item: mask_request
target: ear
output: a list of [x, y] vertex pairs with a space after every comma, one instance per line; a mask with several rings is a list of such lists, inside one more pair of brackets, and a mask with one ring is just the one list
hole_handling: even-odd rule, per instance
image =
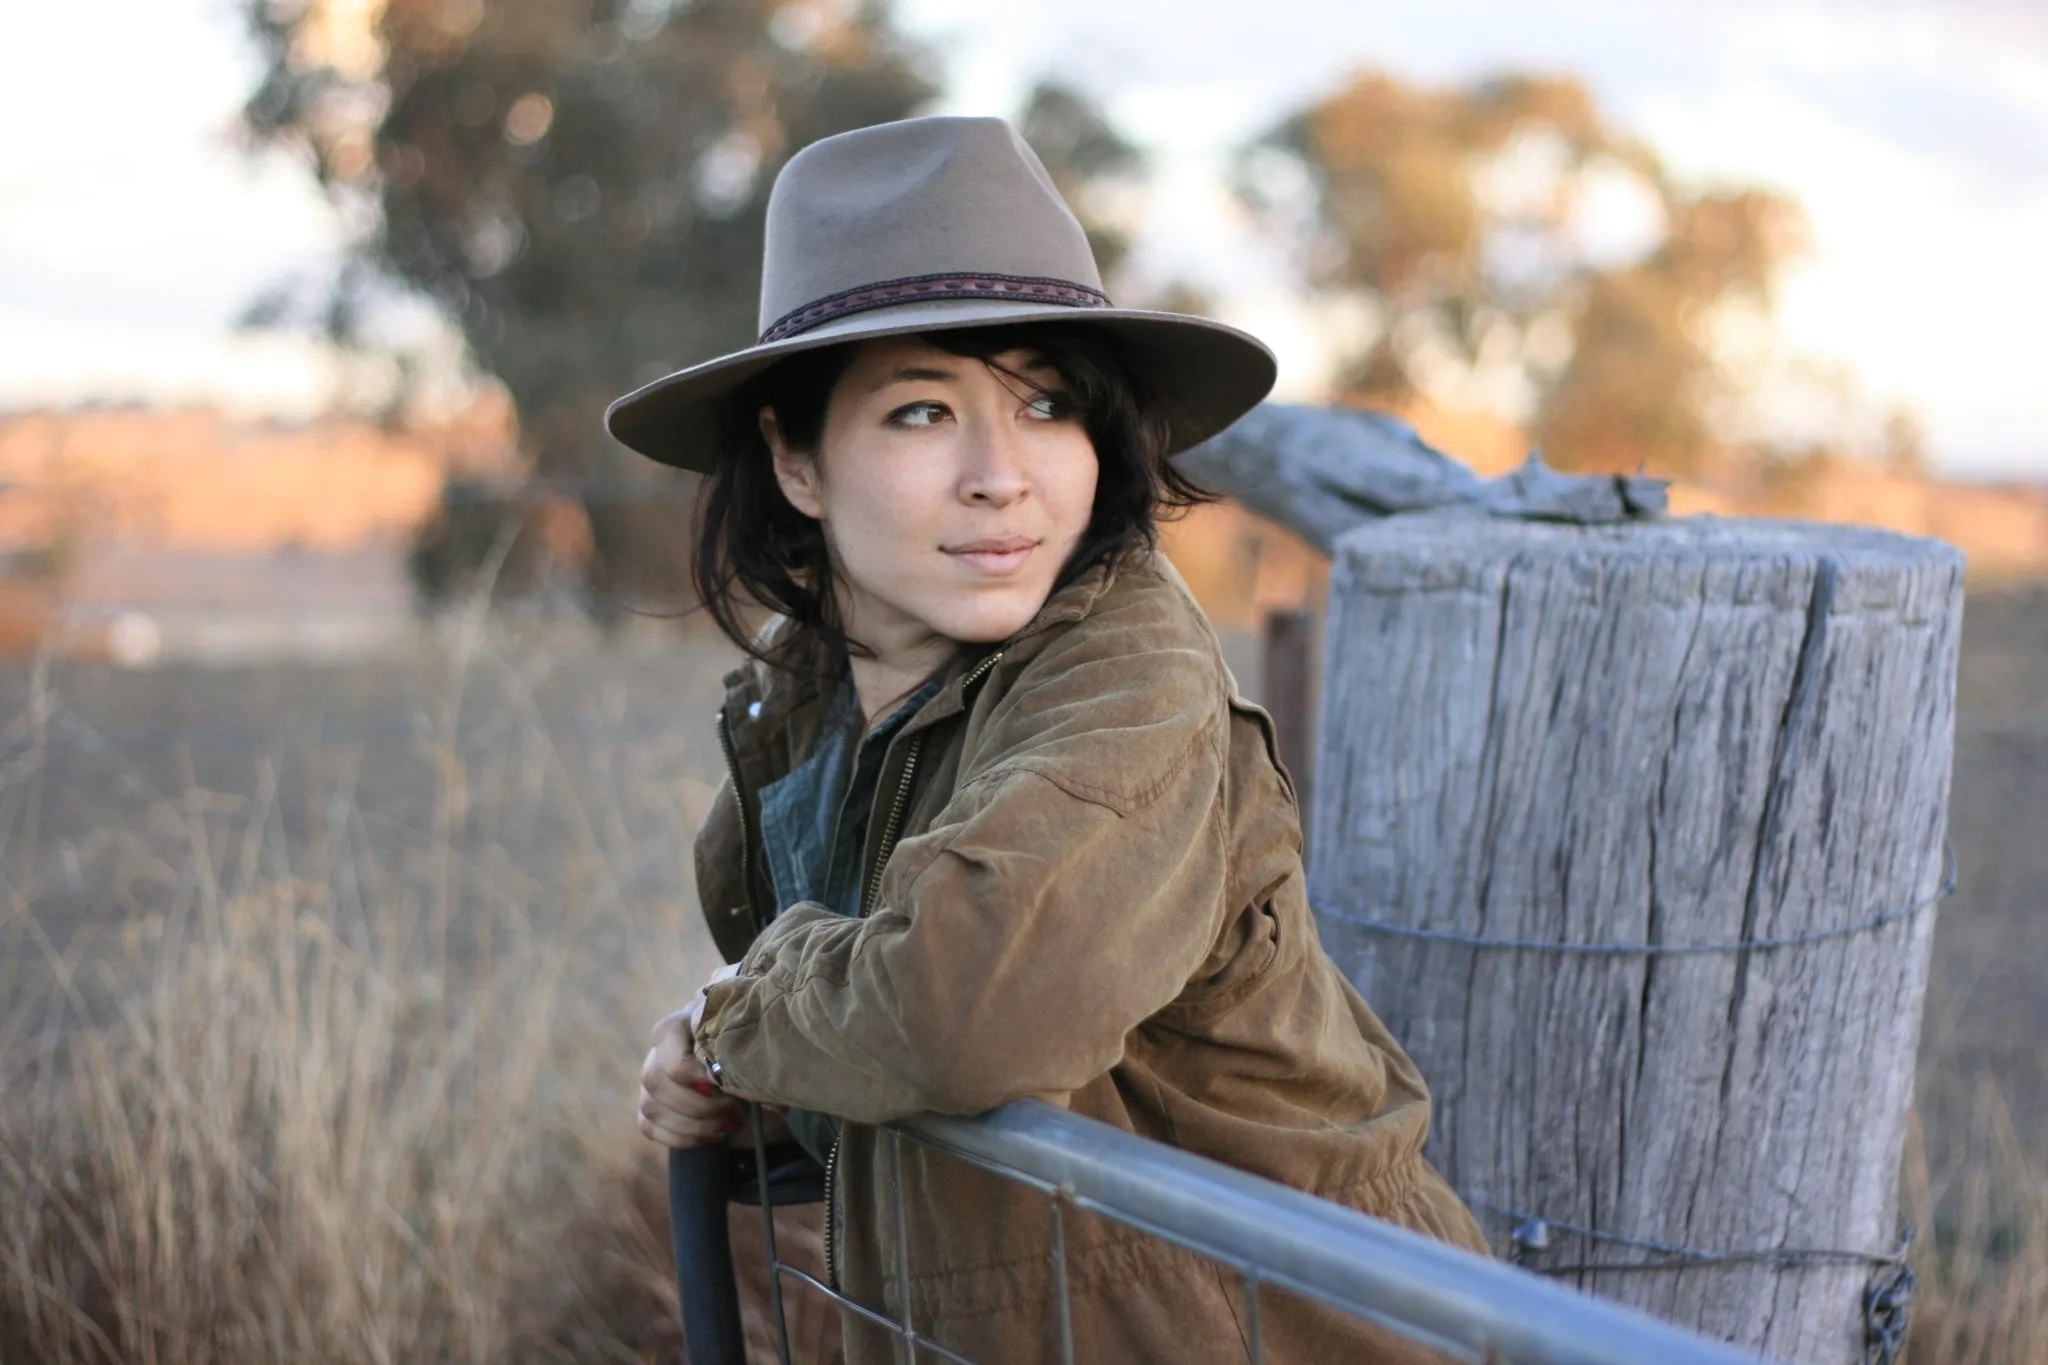
[[802, 514], [816, 520], [823, 520], [825, 513], [822, 484], [816, 456], [793, 449], [783, 436], [776, 413], [772, 407], [763, 406], [758, 413], [759, 428], [771, 455], [777, 481], [786, 499]]

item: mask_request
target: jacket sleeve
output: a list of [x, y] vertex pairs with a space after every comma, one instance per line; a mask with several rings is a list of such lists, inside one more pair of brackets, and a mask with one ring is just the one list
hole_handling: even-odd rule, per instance
[[813, 905], [786, 911], [748, 952], [739, 976], [712, 989], [699, 1034], [699, 1049], [735, 1093], [874, 1123], [922, 1111], [975, 1114], [1025, 1094], [1058, 1101], [1118, 1062], [1129, 1032], [1177, 997], [1213, 948], [1227, 858], [1221, 811], [1221, 717], [1218, 693], [1196, 686], [1162, 685], [1156, 656], [1135, 687], [1119, 690], [1105, 725], [1080, 721], [1087, 711], [1035, 698], [1031, 717], [980, 775], [963, 783], [931, 829], [900, 846], [886, 868], [879, 906], [864, 920], [845, 919]]

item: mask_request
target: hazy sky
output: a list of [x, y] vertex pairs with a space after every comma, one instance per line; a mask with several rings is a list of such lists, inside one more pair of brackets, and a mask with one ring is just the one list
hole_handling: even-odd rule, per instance
[[[1815, 250], [1788, 275], [1779, 321], [1789, 347], [1850, 369], [1872, 404], [1904, 401], [1922, 417], [1936, 462], [1957, 473], [2048, 475], [2048, 383], [2037, 377], [2048, 299], [2048, 9], [2015, 3], [1847, 4], [1464, 0], [898, 0], [905, 23], [936, 46], [952, 77], [946, 109], [1009, 113], [1035, 74], [1055, 70], [1099, 93], [1159, 164], [1141, 262], [1149, 273], [1206, 282], [1231, 316], [1274, 340], [1297, 391], [1316, 375], [1315, 335], [1289, 299], [1283, 265], [1227, 201], [1217, 175], [1227, 148], [1368, 63], [1416, 80], [1453, 81], [1508, 67], [1578, 74], [1619, 124], [1649, 140], [1681, 176], [1697, 182], [1761, 182], [1793, 193], [1809, 211]], [[100, 4], [13, 6], [0, 26], [0, 322], [0, 407], [104, 397], [225, 401], [245, 410], [308, 411], [326, 399], [333, 378], [319, 347], [307, 341], [233, 335], [231, 318], [265, 284], [330, 260], [341, 233], [305, 177], [278, 158], [252, 166], [232, 145], [234, 111], [254, 71], [229, 0], [113, 0]]]

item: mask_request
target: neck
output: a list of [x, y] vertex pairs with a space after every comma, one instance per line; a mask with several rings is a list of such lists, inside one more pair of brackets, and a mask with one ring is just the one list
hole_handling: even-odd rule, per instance
[[932, 641], [922, 649], [881, 654], [871, 658], [857, 657], [850, 658], [850, 671], [866, 725], [870, 729], [891, 714], [946, 662], [955, 648], [954, 642], [934, 636]]
[[849, 658], [851, 676], [867, 728], [872, 728], [895, 710], [952, 656], [959, 644], [905, 613], [891, 609], [869, 594], [854, 589], [843, 576], [836, 575], [834, 587], [843, 630], [850, 645], [858, 643]]

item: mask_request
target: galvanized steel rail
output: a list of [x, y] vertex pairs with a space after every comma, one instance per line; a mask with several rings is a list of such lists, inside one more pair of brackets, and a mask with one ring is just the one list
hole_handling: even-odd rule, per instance
[[[1049, 1196], [1064, 1356], [1073, 1359], [1063, 1254], [1062, 1208], [1084, 1209], [1209, 1257], [1244, 1278], [1253, 1365], [1264, 1361], [1257, 1334], [1259, 1286], [1271, 1285], [1306, 1296], [1463, 1361], [1554, 1365], [1757, 1365], [1754, 1358], [1626, 1309], [1594, 1300], [1503, 1264], [1476, 1257], [1322, 1199], [1036, 1101], [1023, 1100], [976, 1119], [920, 1116], [890, 1126], [890, 1143], [916, 1142], [1041, 1190]], [[918, 1350], [957, 1360], [907, 1324], [888, 1322], [870, 1305], [847, 1305]], [[824, 1289], [815, 1279], [777, 1261], [776, 1272]], [[897, 1218], [902, 1219], [901, 1180], [897, 1180]]]

